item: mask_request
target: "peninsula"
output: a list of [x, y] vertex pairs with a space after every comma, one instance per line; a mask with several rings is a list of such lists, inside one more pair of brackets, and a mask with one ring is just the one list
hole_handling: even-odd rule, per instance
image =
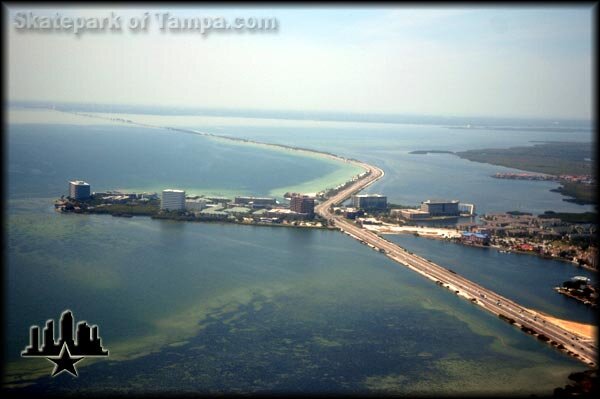
[[530, 173], [517, 174], [497, 173], [492, 177], [501, 178], [532, 180], [552, 180], [560, 183], [561, 187], [551, 190], [572, 198], [563, 199], [566, 201], [581, 204], [595, 204], [596, 181], [593, 175], [595, 161], [591, 143], [547, 141], [528, 146], [505, 148], [488, 148], [455, 152], [438, 150], [421, 150], [411, 151], [410, 154], [433, 154], [437, 153], [452, 154], [467, 160], [512, 168], [535, 173], [535, 175]]

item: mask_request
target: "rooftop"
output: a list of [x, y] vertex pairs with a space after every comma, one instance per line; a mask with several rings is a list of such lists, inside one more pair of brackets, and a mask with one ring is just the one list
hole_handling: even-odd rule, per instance
[[204, 199], [200, 198], [186, 198], [186, 203], [202, 203], [207, 202]]
[[276, 198], [270, 197], [263, 197], [245, 196], [237, 196], [234, 198], [238, 199], [242, 199], [259, 200], [273, 200]]
[[397, 209], [397, 211], [402, 212], [414, 214], [429, 214], [429, 212], [420, 210], [418, 209]]
[[462, 235], [466, 237], [474, 236], [478, 238], [484, 239], [490, 237], [486, 234], [478, 233], [466, 232], [462, 232]]
[[247, 213], [251, 212], [251, 209], [244, 207], [231, 207], [233, 208], [226, 209], [225, 212], [230, 213]]
[[455, 203], [459, 203], [459, 200], [452, 200], [434, 199], [429, 199], [425, 201], [422, 203], [431, 204], [445, 204], [450, 203], [454, 204]]
[[90, 185], [86, 182], [81, 180], [73, 180], [75, 181], [70, 181], [71, 184], [78, 185], [88, 186]]
[[275, 208], [268, 211], [271, 214], [297, 214], [297, 212], [295, 212], [289, 209], [285, 208]]
[[571, 278], [571, 281], [575, 281], [588, 282], [590, 281], [590, 279], [584, 276], [575, 276]]
[[200, 214], [211, 215], [227, 215], [229, 214], [225, 212], [220, 210], [216, 210], [213, 208], [208, 208], [199, 212]]

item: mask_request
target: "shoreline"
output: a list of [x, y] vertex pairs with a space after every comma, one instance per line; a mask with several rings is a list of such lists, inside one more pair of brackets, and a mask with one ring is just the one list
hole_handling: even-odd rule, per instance
[[[92, 118], [149, 128], [161, 129], [189, 134], [199, 135], [211, 139], [229, 141], [241, 145], [253, 145], [264, 148], [295, 152], [300, 154], [306, 157], [323, 159], [327, 161], [341, 162], [347, 165], [349, 164], [357, 168], [360, 168], [366, 171], [369, 170], [362, 162], [352, 158], [348, 158], [324, 151], [301, 147], [272, 143], [266, 143], [251, 139], [204, 132], [195, 129], [164, 126], [137, 122], [129, 119], [125, 120], [118, 117], [110, 117], [70, 111], [57, 111], [62, 113], [75, 115], [82, 117]], [[307, 186], [311, 187], [317, 182], [330, 176], [326, 175], [297, 185], [298, 186]], [[283, 187], [279, 188], [273, 188], [269, 194], [272, 195], [275, 190], [289, 191], [294, 189], [294, 187]], [[337, 186], [346, 184], [361, 173], [354, 173], [350, 178]], [[338, 171], [334, 171], [329, 175], [346, 172], [341, 166]], [[318, 192], [320, 193], [330, 189], [327, 187]], [[328, 184], [334, 184], [332, 181]]]
[[561, 295], [563, 295], [587, 306], [589, 306], [594, 309], [597, 307], [596, 303], [592, 302], [589, 300], [584, 299], [578, 296], [574, 295], [564, 288], [562, 287], [554, 287], [555, 291]]
[[[542, 259], [559, 261], [565, 263], [571, 264], [576, 268], [582, 268], [592, 272], [598, 272], [598, 270], [586, 265], [581, 265], [575, 262], [566, 259], [544, 255], [542, 255], [532, 251], [522, 251], [514, 249], [506, 248], [494, 245], [484, 245], [458, 242], [447, 236], [441, 233], [437, 233], [433, 232], [429, 234], [425, 232], [420, 232], [416, 229], [418, 228], [401, 230], [400, 229], [392, 230], [380, 231], [378, 227], [374, 225], [376, 227], [366, 228], [369, 230], [382, 234], [404, 234], [415, 235], [419, 237], [424, 238], [450, 242], [469, 247], [488, 249], [493, 249], [501, 253], [512, 253], [522, 255], [535, 256]], [[454, 229], [445, 229], [454, 232]], [[437, 230], [445, 230], [441, 228]]]
[[517, 303], [469, 280], [453, 271], [412, 253], [398, 245], [387, 240], [374, 232], [333, 213], [333, 206], [341, 203], [353, 194], [360, 191], [383, 176], [383, 170], [366, 164], [373, 172], [320, 203], [314, 210], [322, 217], [329, 219], [332, 223], [339, 227], [341, 231], [398, 263], [403, 266], [433, 281], [438, 285], [454, 291], [456, 295], [460, 296], [496, 315], [523, 331], [577, 359], [590, 366], [596, 367], [597, 350], [589, 341], [582, 340], [580, 335], [568, 332], [559, 325], [543, 318], [537, 319], [528, 310]]
[[[566, 187], [575, 184], [581, 185], [581, 183], [575, 183], [562, 179], [558, 172], [550, 172], [537, 169], [535, 167], [527, 169], [527, 165], [513, 165], [510, 160], [510, 153], [505, 160], [493, 162], [488, 157], [484, 158], [482, 155], [484, 150], [491, 150], [489, 149], [477, 149], [475, 150], [449, 151], [443, 150], [414, 150], [409, 152], [409, 154], [416, 155], [441, 154], [449, 154], [468, 161], [473, 162], [513, 169], [522, 172], [538, 174], [543, 174], [554, 177], [551, 181], [560, 185], [556, 188], [550, 189], [548, 191], [557, 193], [564, 197], [563, 201], [583, 206], [596, 205], [596, 202], [585, 195], [577, 192], [570, 192]], [[491, 149], [497, 152], [506, 152], [516, 148], [526, 148], [530, 151], [540, 144], [533, 144], [535, 145], [525, 147], [521, 146], [506, 148], [497, 148]], [[552, 144], [554, 142], [542, 142], [542, 145]], [[564, 174], [576, 174], [572, 173], [564, 172]]]
[[530, 309], [528, 310], [534, 314], [538, 314], [551, 321], [557, 324], [566, 330], [570, 332], [575, 334], [580, 335], [597, 343], [597, 336], [598, 326], [593, 325], [574, 321], [557, 318], [539, 310]]

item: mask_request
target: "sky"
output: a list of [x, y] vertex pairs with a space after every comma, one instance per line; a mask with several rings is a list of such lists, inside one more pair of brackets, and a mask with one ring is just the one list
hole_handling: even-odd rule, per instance
[[[5, 10], [7, 90], [8, 101], [48, 101], [268, 110], [318, 111], [389, 114], [593, 119], [593, 35], [595, 26], [593, 6], [561, 7], [390, 7], [309, 7], [161, 8], [157, 6], [126, 8], [117, 5], [101, 8], [43, 8], [4, 3]], [[88, 18], [105, 17], [112, 11], [124, 21], [150, 13], [147, 31], [131, 32], [124, 23], [121, 31], [84, 32], [77, 36], [73, 32], [17, 30], [14, 17], [20, 12]], [[203, 35], [196, 31], [180, 32], [160, 30], [154, 13], [167, 13], [175, 17], [221, 17], [231, 22], [236, 18], [276, 18], [278, 30], [269, 32], [213, 32]]]

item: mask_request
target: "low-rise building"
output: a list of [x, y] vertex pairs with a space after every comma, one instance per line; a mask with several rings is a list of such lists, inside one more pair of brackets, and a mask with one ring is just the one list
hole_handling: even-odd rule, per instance
[[531, 252], [529, 251], [534, 251], [534, 246], [528, 243], [520, 243], [517, 248], [522, 251], [526, 251]]
[[190, 199], [192, 198], [186, 198], [185, 203], [185, 209], [189, 211], [200, 211], [206, 207], [206, 202], [204, 199], [198, 198]]
[[205, 197], [209, 200], [214, 203], [221, 204], [226, 204], [232, 201], [231, 200], [231, 199], [226, 197], [218, 196], [208, 196], [210, 197]]
[[109, 195], [109, 196], [102, 197], [104, 201], [113, 203], [118, 204], [123, 204], [129, 201], [130, 197], [126, 195]]
[[487, 234], [468, 232], [462, 232], [461, 235], [460, 240], [465, 243], [468, 243], [480, 245], [489, 245], [490, 240], [490, 236]]
[[216, 207], [210, 207], [212, 208], [207, 208], [195, 213], [196, 216], [201, 219], [214, 220], [226, 220], [229, 216], [229, 214], [221, 210], [215, 209], [214, 208]]
[[583, 276], [574, 276], [569, 280], [576, 283], [584, 284], [588, 284], [591, 282], [590, 278]]
[[228, 214], [229, 214], [237, 217], [249, 215], [250, 214], [252, 210], [250, 208], [244, 207], [234, 207], [222, 210]]
[[240, 196], [239, 196], [234, 197], [234, 203], [240, 205], [248, 205], [256, 209], [265, 208], [265, 207], [277, 205], [277, 202], [275, 198], [265, 197]]
[[364, 216], [364, 211], [356, 208], [351, 207], [347, 207], [345, 208], [339, 208], [341, 213], [347, 218], [350, 219], [355, 219], [360, 216]]
[[298, 220], [306, 218], [306, 214], [296, 212], [290, 209], [282, 208], [275, 208], [273, 209], [267, 210], [264, 214], [265, 217], [272, 218], [277, 218], [291, 220]]
[[159, 198], [157, 193], [151, 193], [143, 192], [138, 195], [139, 198], [142, 199], [155, 200]]
[[375, 218], [369, 217], [371, 218], [357, 218], [356, 220], [362, 225], [381, 225], [384, 223], [383, 222]]
[[392, 209], [391, 214], [394, 215], [398, 215], [407, 220], [424, 220], [430, 218], [430, 214], [428, 212], [417, 209]]

